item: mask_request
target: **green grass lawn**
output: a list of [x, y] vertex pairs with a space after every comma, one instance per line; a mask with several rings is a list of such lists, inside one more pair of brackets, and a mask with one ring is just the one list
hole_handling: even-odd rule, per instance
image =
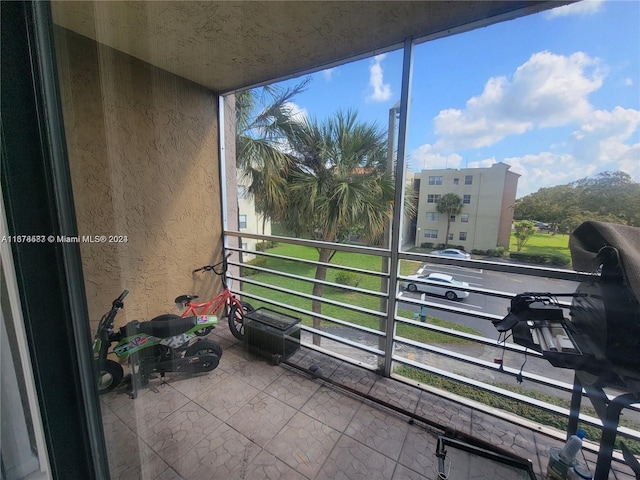
[[[267, 257], [265, 268], [306, 277], [311, 281], [292, 279], [275, 274], [260, 272], [246, 278], [262, 283], [306, 294], [312, 294], [315, 266], [293, 261]], [[350, 291], [334, 287], [325, 286], [322, 298], [375, 311], [380, 310], [380, 298], [374, 295]], [[322, 314], [361, 326], [379, 330], [380, 326], [380, 316], [325, 303], [322, 308]], [[245, 283], [242, 289], [247, 292], [285, 304], [308, 310], [312, 308], [310, 299], [302, 298], [291, 293], [279, 292], [267, 288]], [[378, 272], [382, 271], [382, 259], [376, 256], [346, 252], [337, 252], [330, 263]], [[459, 339], [410, 325], [398, 325], [398, 333], [402, 336], [426, 343], [445, 343], [450, 342], [461, 343]], [[301, 259], [317, 260], [318, 256], [316, 249], [294, 245], [281, 245], [269, 250], [270, 253]], [[359, 274], [358, 288], [374, 291], [381, 291], [381, 278], [373, 275]], [[479, 332], [457, 324], [429, 317], [428, 321], [449, 328], [453, 328], [475, 334]], [[401, 261], [400, 271], [403, 276], [415, 273], [421, 262]], [[337, 274], [342, 270], [329, 268], [326, 281], [334, 282]], [[246, 299], [256, 308], [263, 306], [276, 310], [280, 309], [252, 299]], [[311, 316], [295, 313], [295, 316], [301, 317], [304, 325], [312, 325]], [[400, 310], [399, 315], [408, 318], [413, 318], [413, 312]], [[337, 326], [331, 322], [323, 321], [322, 326]]]
[[[532, 235], [521, 251], [534, 254], [540, 254], [561, 255], [570, 258], [570, 253], [568, 245], [570, 236], [563, 234], [557, 234], [553, 235], [546, 233], [539, 232]], [[509, 251], [517, 252], [516, 240], [512, 232]]]

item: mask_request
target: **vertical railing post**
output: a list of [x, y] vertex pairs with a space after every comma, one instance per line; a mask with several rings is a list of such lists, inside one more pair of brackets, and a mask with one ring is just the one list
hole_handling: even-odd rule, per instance
[[402, 82], [400, 105], [400, 112], [398, 132], [398, 151], [395, 169], [395, 194], [391, 234], [391, 252], [389, 268], [389, 299], [387, 309], [386, 335], [384, 352], [385, 352], [383, 372], [384, 376], [390, 376], [392, 364], [393, 340], [395, 329], [395, 315], [397, 307], [396, 290], [399, 262], [398, 253], [401, 247], [400, 242], [402, 230], [404, 206], [405, 172], [406, 143], [407, 139], [407, 127], [409, 115], [409, 99], [411, 88], [413, 53], [413, 42], [412, 38], [406, 38], [404, 44]]

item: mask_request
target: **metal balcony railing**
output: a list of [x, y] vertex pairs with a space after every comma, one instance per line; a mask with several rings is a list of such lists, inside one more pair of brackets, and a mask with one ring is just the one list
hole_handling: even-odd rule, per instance
[[[533, 290], [526, 287], [530, 282], [548, 287], [534, 290], [557, 292], [559, 286], [564, 287], [562, 293], [570, 293], [567, 288], [591, 276], [573, 271], [477, 260], [453, 260], [413, 253], [393, 252], [384, 249], [331, 243], [333, 250], [375, 256], [381, 260], [395, 257], [399, 261], [427, 262], [441, 266], [454, 266], [510, 275], [517, 280], [511, 292], [472, 286], [464, 289], [485, 299], [499, 299], [505, 304], [502, 312], [483, 312], [464, 303], [444, 302], [435, 297], [409, 295], [400, 288], [408, 276], [330, 263], [326, 267], [377, 279], [381, 286], [380, 290], [344, 285], [326, 280], [321, 282], [328, 289], [343, 292], [342, 299], [314, 296], [310, 291], [316, 279], [294, 273], [246, 263], [241, 259], [245, 254], [284, 261], [294, 270], [296, 265], [317, 266], [319, 261], [280, 255], [272, 252], [248, 250], [231, 245], [241, 245], [240, 238], [312, 247], [326, 247], [327, 243], [284, 237], [265, 236], [226, 231], [228, 250], [239, 253], [241, 260], [229, 262], [240, 272], [246, 267], [263, 275], [236, 275], [232, 290], [254, 306], [264, 306], [302, 317], [302, 342], [304, 346], [394, 378], [443, 394], [456, 401], [480, 408], [488, 408], [476, 401], [429, 386], [403, 375], [398, 368], [403, 366], [497, 396], [512, 400], [569, 419], [569, 409], [515, 391], [509, 387], [518, 380], [531, 389], [569, 400], [573, 388], [572, 371], [554, 368], [539, 354], [514, 343], [420, 320], [419, 312], [426, 308], [431, 316], [444, 315], [455, 323], [469, 319], [492, 326], [491, 321], [505, 316], [510, 299], [519, 292]], [[434, 342], [429, 343], [412, 338], [406, 332], [411, 329], [439, 335], [464, 343]], [[491, 413], [530, 428], [531, 422], [509, 413], [492, 408]], [[620, 426], [617, 433], [622, 437], [640, 441], [640, 430]], [[586, 425], [602, 427], [602, 422], [595, 417], [581, 412], [580, 419]], [[535, 428], [557, 438], [564, 439], [564, 432], [538, 424]], [[305, 306], [314, 300], [321, 301], [323, 313], [315, 313]], [[381, 307], [362, 306], [362, 298], [373, 298]], [[293, 280], [297, 288], [289, 288], [279, 285], [279, 279]], [[640, 418], [640, 409], [631, 407], [632, 416]], [[311, 321], [314, 316], [322, 326], [314, 328]], [[393, 318], [393, 325], [386, 324], [389, 318]]]

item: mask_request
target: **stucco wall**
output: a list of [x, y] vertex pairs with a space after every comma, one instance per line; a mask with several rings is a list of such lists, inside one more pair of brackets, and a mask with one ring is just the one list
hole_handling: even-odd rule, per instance
[[193, 269], [220, 259], [222, 250], [221, 236], [222, 228], [220, 198], [217, 96], [204, 88], [64, 29], [56, 28], [56, 42], [65, 127], [79, 235], [120, 235], [128, 237], [126, 243], [81, 243], [82, 262], [91, 323], [95, 323], [124, 288], [130, 291], [118, 324], [134, 319], [145, 320], [159, 314], [176, 311], [173, 301], [178, 294], [196, 293], [205, 299], [219, 290], [219, 282], [210, 274], [192, 275]]

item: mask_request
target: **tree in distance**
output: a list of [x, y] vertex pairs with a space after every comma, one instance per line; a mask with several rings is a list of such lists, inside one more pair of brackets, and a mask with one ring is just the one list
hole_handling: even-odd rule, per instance
[[522, 221], [514, 223], [514, 236], [516, 239], [516, 248], [519, 253], [522, 249], [526, 244], [531, 236], [536, 232], [536, 228], [533, 221]]
[[447, 221], [447, 227], [445, 239], [445, 249], [448, 248], [449, 236], [451, 220], [451, 217], [461, 213], [463, 206], [463, 201], [461, 197], [454, 193], [446, 193], [440, 197], [436, 207], [437, 211], [442, 214], [446, 215]]

